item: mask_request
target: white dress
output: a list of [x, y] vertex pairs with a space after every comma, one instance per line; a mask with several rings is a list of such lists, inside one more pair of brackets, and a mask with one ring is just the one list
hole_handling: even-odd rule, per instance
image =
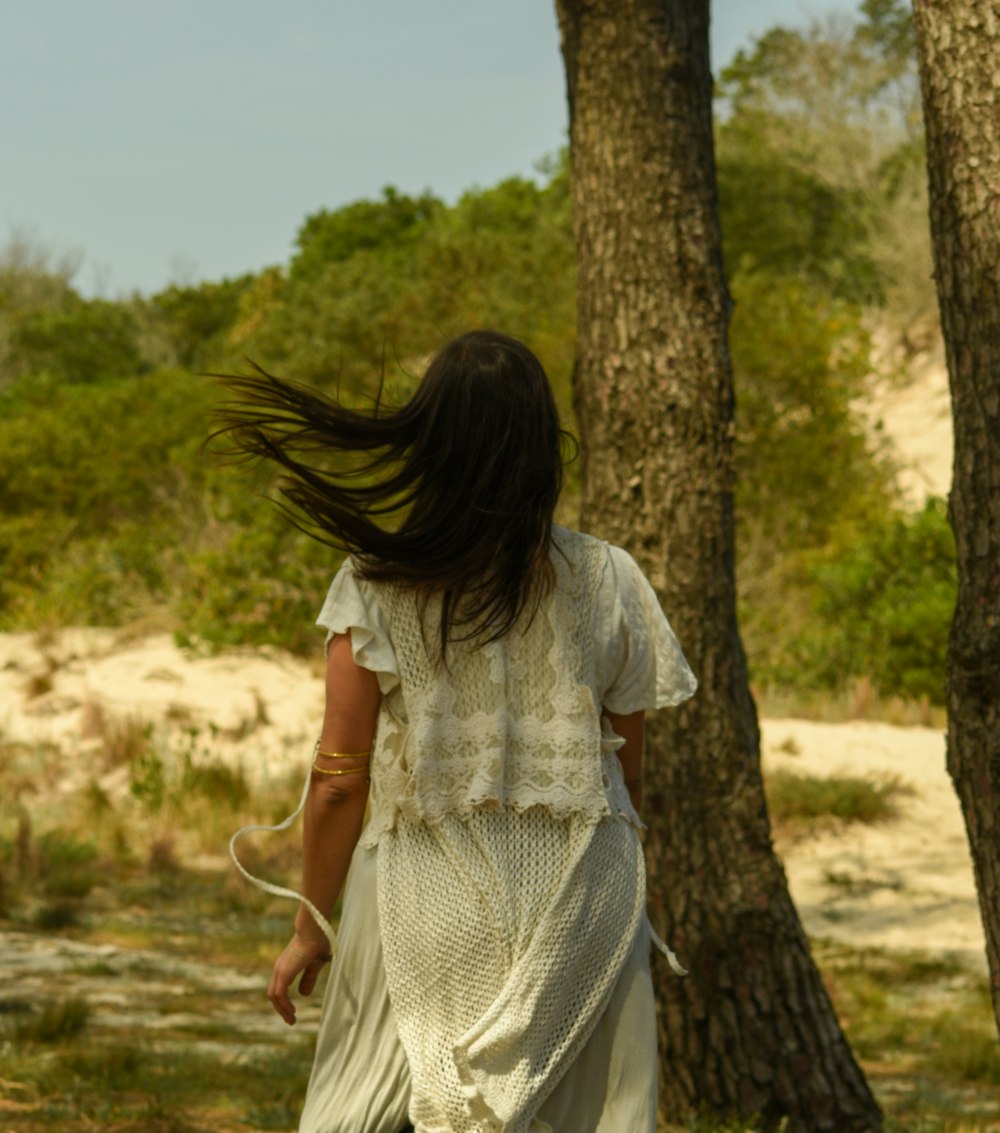
[[656, 1114], [656, 1042], [640, 823], [630, 803], [615, 752], [620, 745], [601, 710], [624, 714], [678, 703], [693, 693], [696, 684], [649, 584], [626, 552], [559, 527], [553, 534], [556, 584], [531, 623], [480, 649], [450, 647], [446, 669], [435, 664], [412, 592], [359, 579], [349, 559], [336, 578], [318, 621], [332, 634], [351, 632], [355, 661], [377, 673], [383, 696], [372, 761], [372, 810], [346, 886], [337, 954], [331, 967], [315, 1061], [300, 1127], [301, 1133], [398, 1133], [408, 1115], [418, 1133], [654, 1133]]

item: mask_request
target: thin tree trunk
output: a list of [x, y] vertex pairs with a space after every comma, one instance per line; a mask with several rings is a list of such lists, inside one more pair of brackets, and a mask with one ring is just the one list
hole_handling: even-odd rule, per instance
[[914, 13], [927, 140], [931, 222], [938, 294], [949, 370], [955, 437], [953, 479], [948, 509], [957, 547], [959, 594], [948, 647], [948, 768], [963, 807], [985, 931], [994, 1011], [1000, 1028], [1000, 13], [995, 0], [916, 0]]
[[726, 340], [729, 301], [723, 277], [716, 203], [708, 48], [708, 0], [557, 0], [568, 89], [578, 278], [577, 408], [583, 440], [583, 522], [589, 528], [631, 550], [652, 579], [702, 686], [694, 700], [654, 721], [648, 740], [646, 805], [652, 918], [692, 974], [678, 980], [663, 963], [656, 966], [664, 1109], [676, 1117], [704, 1104], [718, 1114], [763, 1114], [772, 1125], [788, 1114], [788, 1130], [873, 1130], [881, 1127], [880, 1114], [838, 1024], [789, 896], [783, 871], [772, 850], [760, 772], [758, 728], [735, 616], [733, 500], [733, 394]]

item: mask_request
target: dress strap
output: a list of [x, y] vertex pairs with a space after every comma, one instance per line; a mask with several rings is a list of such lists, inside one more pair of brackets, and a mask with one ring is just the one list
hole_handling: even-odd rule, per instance
[[311, 769], [307, 775], [300, 801], [294, 812], [281, 822], [275, 825], [252, 824], [242, 827], [231, 838], [229, 844], [229, 853], [237, 870], [252, 884], [259, 889], [273, 895], [296, 900], [306, 907], [329, 943], [331, 955], [337, 952], [337, 939], [332, 927], [326, 918], [309, 899], [294, 890], [265, 881], [252, 875], [239, 860], [235, 848], [237, 840], [246, 834], [259, 831], [278, 832], [288, 829], [303, 811], [308, 795], [311, 781]]
[[660, 937], [652, 926], [647, 914], [646, 920], [652, 942], [655, 946], [667, 959], [668, 963], [675, 974], [679, 976], [685, 976], [689, 974], [687, 969], [681, 966], [676, 955], [664, 941]]

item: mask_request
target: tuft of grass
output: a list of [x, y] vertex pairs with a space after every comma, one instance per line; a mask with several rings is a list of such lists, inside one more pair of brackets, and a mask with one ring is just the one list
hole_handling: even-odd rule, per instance
[[186, 793], [200, 795], [216, 805], [225, 805], [231, 812], [235, 812], [246, 805], [250, 797], [250, 788], [241, 768], [234, 768], [218, 761], [196, 765], [189, 761], [185, 769], [182, 788]]
[[61, 830], [49, 830], [36, 841], [36, 868], [40, 890], [45, 896], [66, 900], [81, 900], [89, 894], [98, 880], [97, 866], [98, 850], [92, 841], [83, 841]]
[[175, 875], [180, 873], [182, 868], [176, 852], [176, 840], [172, 833], [166, 832], [154, 838], [151, 843], [148, 858], [149, 869], [155, 875]]
[[51, 902], [47, 902], [37, 909], [32, 920], [34, 926], [42, 931], [55, 932], [74, 926], [80, 922], [80, 908], [78, 902], [65, 900], [57, 900]]
[[102, 715], [101, 725], [103, 729], [100, 734], [102, 758], [105, 768], [109, 770], [125, 765], [132, 767], [150, 757], [153, 745], [152, 725], [136, 715], [106, 718]]
[[912, 789], [896, 776], [871, 777], [851, 776], [836, 776], [823, 777], [804, 775], [784, 769], [776, 769], [766, 775], [765, 788], [769, 811], [773, 820], [780, 824], [804, 826], [830, 820], [845, 823], [859, 822], [868, 824], [889, 820], [897, 816], [900, 798], [912, 794]]
[[61, 1060], [63, 1066], [76, 1076], [107, 1091], [125, 1091], [132, 1088], [136, 1077], [148, 1057], [145, 1051], [134, 1043], [113, 1042], [96, 1047], [74, 1050], [65, 1054]]
[[933, 1032], [939, 1039], [927, 1061], [943, 1076], [974, 1084], [1000, 1086], [1000, 1047], [995, 1034], [980, 1021], [971, 1022], [951, 1012], [937, 1017], [933, 1024]]
[[90, 1019], [90, 1009], [87, 1001], [75, 996], [48, 1004], [39, 1016], [20, 1022], [15, 1030], [16, 1037], [22, 1041], [50, 1044], [74, 1039], [84, 1031]]

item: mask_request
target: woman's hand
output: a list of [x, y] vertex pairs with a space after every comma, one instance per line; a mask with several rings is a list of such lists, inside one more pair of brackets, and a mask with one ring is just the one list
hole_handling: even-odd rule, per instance
[[308, 996], [313, 990], [323, 966], [331, 959], [326, 938], [305, 940], [297, 934], [280, 954], [275, 962], [267, 994], [272, 1006], [287, 1024], [294, 1025], [296, 1018], [296, 1011], [288, 993], [295, 980], [300, 974], [299, 993]]

